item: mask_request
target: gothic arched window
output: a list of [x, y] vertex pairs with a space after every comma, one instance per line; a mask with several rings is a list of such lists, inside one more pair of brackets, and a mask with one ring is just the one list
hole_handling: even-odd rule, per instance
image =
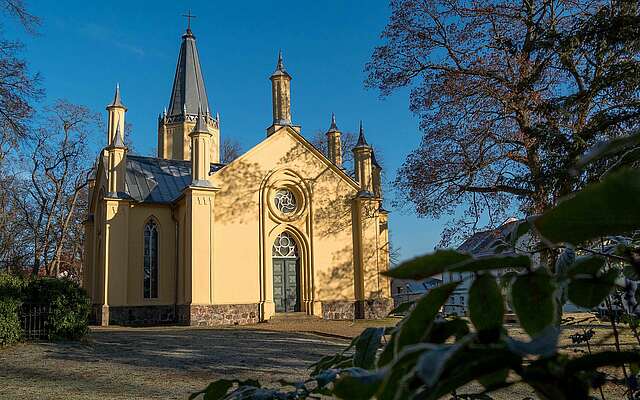
[[145, 225], [144, 232], [144, 298], [150, 299], [151, 298], [158, 298], [158, 231], [157, 224], [152, 220]]
[[294, 258], [298, 257], [297, 247], [293, 238], [289, 233], [284, 232], [277, 236], [274, 242], [272, 251], [273, 253], [273, 257]]

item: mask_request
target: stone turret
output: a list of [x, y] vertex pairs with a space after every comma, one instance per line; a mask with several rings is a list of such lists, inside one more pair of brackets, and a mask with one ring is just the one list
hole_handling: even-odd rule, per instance
[[327, 139], [328, 157], [337, 167], [342, 168], [342, 153], [341, 136], [341, 132], [338, 128], [336, 123], [335, 114], [332, 113], [331, 124], [329, 129], [326, 134], [327, 135]]
[[107, 138], [106, 145], [111, 147], [116, 137], [116, 131], [124, 132], [125, 119], [125, 115], [127, 108], [122, 104], [119, 84], [116, 85], [114, 98], [111, 104], [106, 107], [108, 113], [107, 130]]
[[358, 141], [353, 149], [354, 159], [355, 177], [360, 185], [361, 191], [363, 193], [373, 195], [373, 181], [372, 177], [373, 173], [372, 168], [372, 159], [373, 149], [366, 141], [363, 126], [361, 120], [360, 124]]
[[108, 144], [106, 148], [107, 156], [107, 162], [108, 196], [114, 198], [122, 197], [125, 192], [126, 154], [127, 149], [124, 143], [124, 114], [127, 110], [121, 102], [119, 85], [117, 86], [114, 101], [107, 107], [108, 115], [108, 123], [107, 127], [108, 137]]
[[283, 62], [282, 52], [280, 50], [278, 57], [276, 68], [270, 78], [272, 85], [273, 126], [268, 129], [268, 135], [274, 132], [279, 126], [291, 125], [292, 121], [291, 115], [290, 84], [292, 78], [285, 69]]
[[212, 136], [207, 127], [206, 118], [200, 107], [197, 116], [197, 120], [194, 129], [190, 134], [191, 142], [191, 156], [192, 178], [192, 182], [191, 186], [204, 187], [211, 187], [208, 177], [211, 163], [210, 158], [210, 141]]

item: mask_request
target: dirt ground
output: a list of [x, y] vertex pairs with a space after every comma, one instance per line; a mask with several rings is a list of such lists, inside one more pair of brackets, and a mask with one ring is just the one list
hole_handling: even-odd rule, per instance
[[[0, 399], [186, 399], [190, 393], [202, 389], [211, 381], [222, 377], [253, 378], [267, 384], [274, 384], [279, 379], [296, 380], [308, 377], [307, 367], [322, 356], [340, 351], [351, 338], [369, 326], [388, 326], [397, 323], [397, 318], [379, 321], [354, 321], [287, 320], [247, 326], [212, 329], [180, 327], [128, 328], [118, 327], [94, 328], [86, 340], [80, 343], [45, 343], [23, 344], [0, 350]], [[560, 343], [568, 353], [587, 351], [585, 345], [572, 345], [569, 335], [593, 327], [597, 331], [592, 343], [596, 349], [611, 348], [613, 341], [601, 323], [588, 321], [577, 326], [564, 328]], [[529, 388], [516, 386], [493, 396], [497, 399], [536, 399]], [[623, 331], [621, 338], [624, 347], [637, 347], [637, 342], [628, 331]], [[608, 388], [606, 394], [609, 399], [623, 398], [615, 388]], [[515, 325], [510, 331], [513, 336], [525, 336]], [[475, 390], [481, 389], [472, 385], [466, 389]]]

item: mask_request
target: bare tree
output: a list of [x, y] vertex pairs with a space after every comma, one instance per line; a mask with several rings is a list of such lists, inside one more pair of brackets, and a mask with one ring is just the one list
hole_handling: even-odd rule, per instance
[[243, 150], [241, 144], [236, 140], [225, 136], [222, 140], [220, 148], [221, 155], [220, 158], [220, 162], [224, 164], [228, 164], [237, 158], [242, 154]]
[[[40, 78], [38, 74], [30, 74], [26, 61], [19, 56], [23, 46], [21, 42], [9, 40], [0, 37], [0, 166], [9, 150], [15, 147], [20, 139], [24, 138], [26, 131], [26, 124], [33, 115], [34, 111], [31, 102], [40, 98], [43, 93], [39, 85]], [[5, 0], [0, 2], [0, 8], [10, 17], [18, 19], [22, 26], [29, 32], [34, 33], [36, 28], [39, 24], [39, 19], [27, 11], [23, 1], [19, 0]]]
[[27, 226], [32, 240], [33, 273], [38, 274], [42, 266], [46, 274], [55, 275], [59, 273], [64, 250], [70, 233], [82, 220], [78, 207], [82, 192], [87, 184], [87, 175], [91, 165], [88, 161], [87, 137], [97, 122], [98, 116], [84, 107], [60, 100], [46, 110], [46, 116], [42, 124], [28, 140], [28, 156], [24, 157], [23, 162], [25, 169], [29, 171], [29, 179], [20, 184], [15, 199], [22, 213], [21, 217]]
[[[341, 132], [341, 145], [343, 168], [349, 172], [353, 171], [353, 155], [352, 150], [355, 146], [357, 142], [357, 134], [347, 131], [345, 132]], [[314, 146], [326, 156], [328, 155], [328, 145], [326, 133], [319, 130], [318, 129], [309, 140]]]
[[431, 1], [391, 0], [391, 18], [382, 36], [385, 43], [376, 49], [366, 69], [368, 73], [367, 86], [378, 88], [384, 96], [401, 87], [410, 87], [410, 109], [420, 116], [423, 135], [420, 145], [407, 158], [396, 179], [401, 201], [413, 205], [418, 214], [437, 218], [443, 215], [461, 215], [445, 232], [443, 245], [455, 235], [475, 230], [485, 221], [494, 226], [502, 221], [516, 204], [524, 214], [540, 213], [560, 198], [578, 189], [602, 171], [592, 170], [582, 175], [572, 175], [568, 172], [577, 157], [597, 141], [635, 131], [640, 121], [639, 79], [640, 31], [637, 1], [617, 0], [530, 0], [519, 2], [503, 0], [435, 0]]

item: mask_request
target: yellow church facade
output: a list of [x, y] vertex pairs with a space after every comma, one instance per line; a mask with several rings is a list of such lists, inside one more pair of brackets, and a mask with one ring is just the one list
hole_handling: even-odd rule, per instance
[[389, 280], [380, 274], [389, 268], [388, 213], [382, 208], [381, 171], [361, 126], [359, 140], [353, 151], [355, 170], [352, 175], [342, 167], [341, 134], [333, 118], [327, 134], [328, 154], [323, 154], [301, 135], [301, 127], [291, 123], [290, 77], [280, 55], [275, 72], [271, 75], [273, 120], [261, 142], [228, 164], [220, 164], [220, 121], [210, 110], [195, 40], [190, 28], [182, 38], [169, 108], [158, 117], [158, 157], [145, 157], [129, 154], [124, 143], [124, 124], [127, 110], [121, 100], [119, 87], [108, 111], [106, 147], [99, 153], [90, 183], [83, 284], [93, 301], [92, 317], [97, 324], [151, 324], [172, 323], [209, 326], [260, 322], [281, 314], [299, 313], [328, 319], [383, 318], [391, 307]]

